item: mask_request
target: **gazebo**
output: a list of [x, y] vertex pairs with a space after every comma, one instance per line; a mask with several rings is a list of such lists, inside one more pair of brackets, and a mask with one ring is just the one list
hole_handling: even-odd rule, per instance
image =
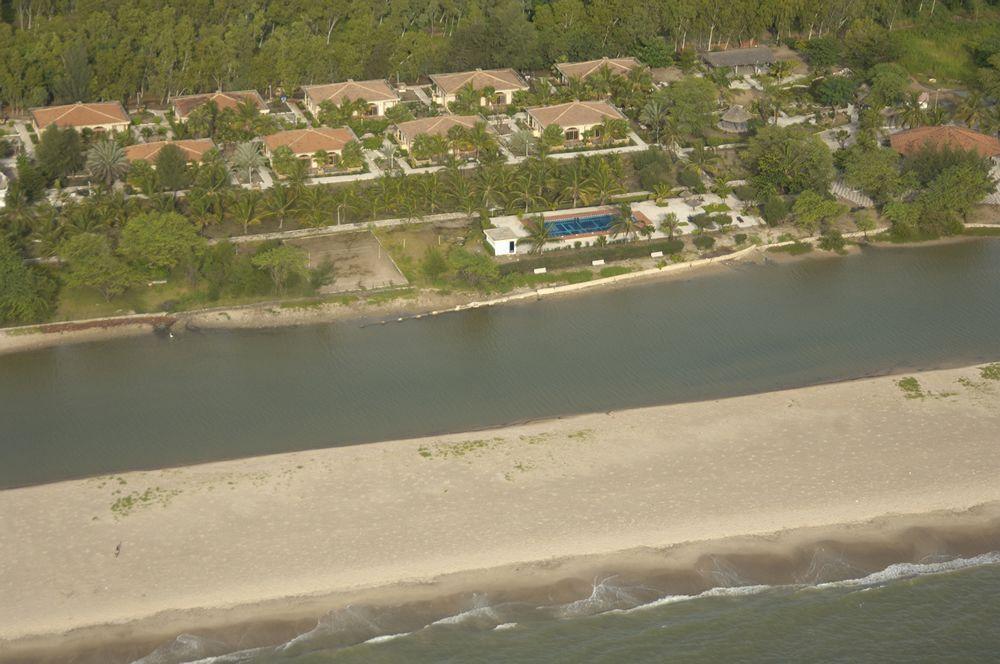
[[729, 133], [746, 133], [748, 130], [748, 124], [752, 116], [741, 105], [734, 105], [725, 111], [717, 125], [720, 130]]

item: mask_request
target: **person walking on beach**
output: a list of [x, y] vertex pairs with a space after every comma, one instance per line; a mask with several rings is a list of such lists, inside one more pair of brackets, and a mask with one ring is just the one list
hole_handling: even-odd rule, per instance
[[114, 557], [117, 558], [119, 557], [121, 549], [121, 542], [119, 542], [115, 548]]

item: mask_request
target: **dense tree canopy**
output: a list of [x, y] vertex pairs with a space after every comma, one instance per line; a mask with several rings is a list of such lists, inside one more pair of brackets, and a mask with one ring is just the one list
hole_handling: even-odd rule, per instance
[[[582, 0], [455, 0], [447, 2], [350, 0], [65, 0], [15, 0], [0, 4], [0, 102], [18, 109], [49, 103], [94, 99], [134, 100], [140, 96], [164, 99], [167, 95], [210, 90], [281, 86], [290, 91], [301, 84], [373, 77], [412, 80], [428, 73], [474, 67], [509, 66], [528, 69], [544, 67], [553, 62], [630, 54], [642, 57], [654, 65], [667, 65], [673, 51], [731, 45], [770, 32], [780, 39], [793, 35], [808, 39], [846, 30], [846, 52], [864, 68], [892, 59], [891, 42], [885, 39], [885, 29], [904, 16], [917, 14], [919, 3], [902, 0], [771, 0], [736, 0], [726, 3], [703, 0], [604, 0], [595, 3]], [[808, 53], [815, 63], [831, 62], [834, 43], [821, 41]], [[981, 61], [988, 78], [990, 68], [988, 51]], [[958, 1], [936, 4], [960, 6]]]

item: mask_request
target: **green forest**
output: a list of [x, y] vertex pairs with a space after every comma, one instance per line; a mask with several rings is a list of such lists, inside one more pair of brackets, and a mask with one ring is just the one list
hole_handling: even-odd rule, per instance
[[[947, 16], [949, 9], [964, 12], [971, 22], [997, 4], [983, 0], [739, 0], [723, 3], [712, 0], [554, 0], [382, 0], [0, 0], [0, 102], [17, 111], [49, 103], [85, 100], [164, 100], [170, 95], [224, 89], [294, 90], [302, 84], [366, 78], [413, 81], [430, 73], [482, 67], [512, 67], [523, 70], [543, 69], [554, 62], [633, 54], [650, 66], [667, 65], [684, 52], [729, 47], [767, 35], [780, 42], [839, 34], [857, 19], [869, 19], [890, 30], [918, 17]], [[898, 45], [912, 58], [920, 44], [911, 41]]]

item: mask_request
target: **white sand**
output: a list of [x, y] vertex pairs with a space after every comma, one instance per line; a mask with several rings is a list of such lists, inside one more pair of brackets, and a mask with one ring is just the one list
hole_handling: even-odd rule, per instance
[[[890, 377], [723, 400], [572, 417], [482, 432], [280, 455], [0, 491], [0, 645], [32, 635], [59, 634], [75, 628], [138, 620], [164, 611], [247, 605], [269, 600], [428, 580], [445, 574], [536, 561], [867, 520], [886, 515], [962, 510], [1000, 498], [1000, 382], [981, 380], [977, 368], [920, 373], [925, 398], [908, 399]], [[151, 491], [129, 512], [111, 510], [117, 498]]]

